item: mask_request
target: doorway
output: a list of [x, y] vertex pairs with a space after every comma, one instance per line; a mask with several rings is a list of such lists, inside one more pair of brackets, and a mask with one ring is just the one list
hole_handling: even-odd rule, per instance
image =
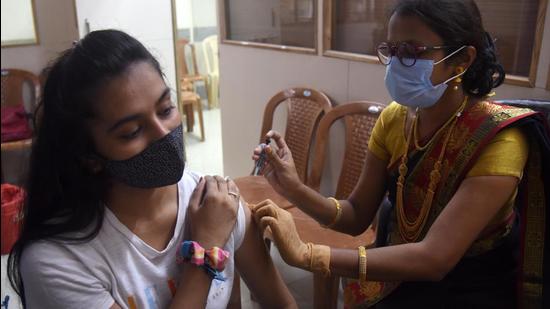
[[[181, 110], [186, 128], [186, 146], [188, 165], [190, 169], [203, 173], [223, 175], [223, 165], [219, 93], [219, 72], [218, 45], [219, 40], [217, 16], [217, 0], [172, 0], [173, 13], [174, 41], [176, 60], [177, 82], [177, 88], [180, 93], [179, 97]], [[198, 98], [199, 104], [193, 103], [194, 97]]]

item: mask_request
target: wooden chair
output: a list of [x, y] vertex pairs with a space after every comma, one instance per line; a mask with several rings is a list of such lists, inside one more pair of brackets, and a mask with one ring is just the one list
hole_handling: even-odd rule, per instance
[[[285, 139], [292, 152], [299, 175], [302, 181], [306, 182], [311, 142], [320, 118], [332, 108], [332, 104], [329, 98], [321, 92], [316, 90], [305, 88], [291, 88], [280, 92], [273, 96], [268, 102], [264, 111], [262, 127], [260, 135], [260, 143], [264, 141], [265, 135], [272, 128], [274, 112], [279, 105], [285, 102], [287, 109], [287, 120], [285, 134]], [[294, 207], [290, 202], [276, 192], [263, 176], [257, 176], [251, 175], [249, 176], [239, 177], [234, 180], [238, 187], [241, 195], [248, 203], [255, 204], [266, 199], [270, 199], [282, 208]], [[236, 274], [234, 284], [241, 279]], [[250, 298], [254, 299], [253, 294]], [[271, 245], [267, 242], [268, 247]]]
[[[334, 122], [342, 118], [344, 119], [346, 144], [342, 166], [334, 198], [345, 199], [350, 195], [358, 181], [365, 162], [369, 138], [375, 123], [384, 106], [379, 103], [360, 101], [336, 106], [321, 119], [317, 133], [311, 174], [309, 180], [309, 186], [319, 192], [330, 128]], [[327, 245], [331, 247], [350, 249], [355, 249], [361, 245], [365, 246], [371, 244], [374, 240], [374, 231], [370, 228], [364, 233], [355, 237], [321, 227], [316, 221], [294, 206], [288, 209], [294, 218], [299, 235], [304, 242]], [[325, 278], [320, 275], [314, 274], [314, 308], [336, 308], [339, 283], [339, 276]]]
[[203, 141], [205, 140], [203, 113], [202, 104], [199, 96], [195, 92], [189, 91], [180, 91], [180, 104], [179, 109], [181, 113], [185, 112], [187, 116], [186, 119], [187, 128], [188, 132], [192, 131], [194, 119], [194, 109], [197, 109], [199, 117], [200, 135], [201, 136], [200, 140]]
[[[208, 92], [209, 84], [208, 77], [204, 75], [200, 75], [197, 64], [196, 57], [195, 46], [186, 39], [178, 39], [176, 43], [176, 53], [178, 68], [180, 75], [180, 89], [184, 91], [196, 91], [195, 83], [199, 82], [203, 82], [206, 90], [207, 95], [208, 107], [212, 106], [211, 99]], [[189, 50], [190, 53], [191, 65], [188, 64], [186, 60], [186, 50]]]
[[[20, 104], [24, 104], [26, 111], [30, 114], [34, 113], [37, 104], [41, 93], [41, 88], [39, 78], [34, 74], [27, 71], [16, 69], [1, 69], [1, 106], [15, 106]], [[32, 139], [29, 138], [24, 140], [1, 143], [2, 158], [5, 152], [19, 151], [31, 148]], [[31, 102], [25, 102], [24, 89], [25, 84], [29, 85], [31, 92]], [[33, 124], [31, 119], [29, 119], [29, 125], [32, 129]], [[2, 167], [1, 177], [4, 182], [3, 168]]]
[[210, 104], [209, 108], [216, 107], [219, 105], [219, 64], [218, 41], [218, 35], [212, 35], [205, 38], [201, 43], [202, 47], [202, 52], [206, 69], [206, 74], [208, 78], [208, 96], [210, 100], [209, 103]]
[[[292, 153], [300, 179], [307, 184], [307, 178], [308, 166], [311, 144], [316, 128], [321, 117], [328, 112], [332, 108], [332, 104], [329, 98], [321, 92], [316, 90], [305, 88], [291, 88], [278, 93], [269, 100], [264, 111], [262, 128], [260, 135], [260, 142], [264, 142], [265, 135], [272, 128], [274, 112], [279, 105], [285, 103], [288, 111], [285, 135], [285, 139]], [[283, 208], [292, 207], [291, 203], [274, 191], [274, 190], [263, 176], [253, 176], [251, 175], [235, 179], [242, 196], [250, 203], [257, 203], [268, 198], [271, 199]]]

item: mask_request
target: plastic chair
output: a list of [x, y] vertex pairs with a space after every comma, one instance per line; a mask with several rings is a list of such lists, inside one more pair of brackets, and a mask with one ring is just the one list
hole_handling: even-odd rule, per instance
[[[194, 44], [190, 43], [185, 39], [178, 39], [176, 43], [176, 53], [178, 68], [180, 75], [180, 91], [196, 91], [195, 83], [200, 82], [204, 83], [205, 90], [209, 88], [209, 84], [208, 77], [204, 75], [200, 75], [197, 64], [195, 48]], [[211, 99], [207, 90], [207, 96], [208, 106], [211, 106]], [[191, 61], [191, 65], [186, 61], [188, 54]]]
[[[30, 114], [34, 113], [37, 104], [41, 93], [41, 88], [39, 78], [31, 72], [17, 69], [1, 69], [1, 106], [16, 106], [20, 104], [24, 105], [26, 111]], [[2, 158], [5, 152], [12, 152], [25, 150], [31, 148], [32, 139], [28, 139], [1, 143]], [[29, 85], [31, 92], [31, 98], [30, 102], [25, 102], [24, 89], [25, 91], [25, 85]], [[1, 176], [2, 182], [5, 180], [4, 175], [4, 169], [2, 168]], [[29, 125], [31, 129], [34, 127], [30, 116], [29, 119]]]
[[[322, 116], [332, 109], [332, 104], [329, 98], [321, 92], [316, 90], [305, 88], [291, 88], [278, 93], [269, 100], [264, 111], [263, 122], [260, 137], [260, 142], [263, 142], [265, 135], [272, 128], [273, 122], [273, 116], [276, 109], [280, 104], [285, 103], [288, 111], [285, 135], [285, 139], [292, 153], [299, 177], [305, 183], [307, 183], [308, 164], [310, 155], [311, 145], [317, 124]], [[256, 203], [266, 199], [271, 199], [283, 208], [292, 207], [291, 203], [274, 191], [274, 190], [263, 176], [251, 176], [238, 177], [235, 181], [238, 186], [242, 196], [250, 203]]]
[[[343, 118], [345, 126], [345, 151], [340, 174], [334, 196], [338, 199], [345, 199], [350, 195], [358, 181], [365, 162], [368, 142], [375, 123], [384, 106], [379, 103], [363, 101], [358, 101], [336, 106], [321, 119], [317, 133], [312, 170], [310, 175], [309, 186], [314, 190], [319, 191], [322, 173], [324, 167], [326, 151], [330, 128], [336, 121]], [[355, 249], [360, 246], [368, 246], [374, 242], [374, 230], [370, 228], [362, 234], [355, 237], [321, 227], [318, 222], [300, 210], [296, 207], [287, 209], [294, 218], [299, 235], [304, 242], [327, 245], [331, 247], [350, 249]], [[328, 278], [314, 274], [314, 308], [323, 307], [336, 308], [339, 283], [339, 277], [334, 275]]]
[[217, 107], [219, 103], [219, 63], [218, 40], [218, 35], [213, 35], [205, 38], [202, 42], [202, 51], [206, 69], [206, 74], [208, 78], [208, 96], [210, 99], [209, 104], [209, 108]]
[[[272, 128], [274, 112], [280, 104], [286, 103], [287, 111], [287, 120], [285, 134], [285, 139], [292, 153], [301, 180], [305, 183], [308, 167], [309, 157], [312, 139], [320, 119], [326, 113], [331, 110], [332, 104], [329, 98], [323, 93], [316, 90], [305, 88], [291, 88], [280, 92], [273, 96], [267, 104], [264, 111], [262, 127], [260, 135], [260, 142], [263, 142], [265, 135]], [[257, 176], [251, 175], [249, 176], [239, 177], [234, 180], [239, 189], [241, 195], [248, 203], [255, 204], [260, 202], [266, 199], [270, 199], [282, 208], [294, 207], [290, 202], [276, 192], [263, 176]], [[240, 277], [235, 275], [234, 283], [238, 281]], [[270, 244], [268, 240], [266, 244], [269, 248]], [[253, 294], [250, 299], [254, 299]]]

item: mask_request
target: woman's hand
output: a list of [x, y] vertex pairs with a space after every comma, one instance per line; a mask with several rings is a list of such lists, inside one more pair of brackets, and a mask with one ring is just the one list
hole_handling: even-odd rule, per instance
[[[278, 149], [273, 149], [273, 147], [269, 145], [264, 148], [266, 155], [266, 163], [262, 169], [261, 172], [275, 190], [278, 193], [288, 198], [289, 193], [293, 192], [297, 188], [299, 188], [302, 183], [298, 175], [292, 156], [291, 152], [283, 138], [278, 132], [272, 130], [266, 134], [266, 138], [275, 140]], [[258, 160], [262, 151], [262, 147], [257, 147], [254, 149], [253, 160]]]
[[205, 176], [200, 181], [190, 198], [187, 216], [187, 222], [189, 226], [190, 239], [199, 242], [205, 249], [209, 249], [215, 246], [219, 247], [223, 247], [226, 243], [232, 231], [236, 221], [240, 198], [238, 188], [232, 180], [226, 180], [219, 176]]
[[327, 276], [330, 274], [330, 262], [331, 252], [329, 247], [310, 243], [306, 244], [299, 237], [292, 215], [287, 211], [279, 207], [270, 200], [266, 200], [254, 206], [252, 210], [256, 221], [263, 233], [268, 226], [271, 230], [273, 239], [283, 259], [287, 264]]
[[305, 269], [309, 268], [309, 246], [302, 242], [298, 234], [292, 215], [284, 209], [280, 208], [270, 200], [266, 200], [254, 206], [252, 210], [255, 220], [263, 233], [267, 227], [270, 227], [273, 239], [283, 259], [287, 264]]

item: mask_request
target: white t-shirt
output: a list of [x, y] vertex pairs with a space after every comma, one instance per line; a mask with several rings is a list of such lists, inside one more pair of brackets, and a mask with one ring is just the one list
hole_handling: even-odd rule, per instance
[[[107, 208], [104, 221], [98, 235], [87, 243], [73, 243], [45, 240], [31, 244], [23, 253], [20, 267], [24, 285], [27, 308], [109, 308], [115, 302], [123, 308], [167, 308], [180, 281], [181, 266], [176, 263], [176, 253], [183, 239], [184, 223], [189, 200], [192, 193], [198, 182], [200, 175], [186, 171], [178, 184], [179, 203], [176, 227], [173, 235], [165, 250], [159, 251], [151, 247], [134, 234]], [[212, 280], [207, 302], [207, 308], [225, 308], [231, 295], [234, 273], [234, 253], [240, 246], [243, 240], [245, 231], [245, 216], [242, 204], [238, 211], [237, 222], [224, 249], [230, 252], [231, 256], [223, 273], [225, 281]]]

